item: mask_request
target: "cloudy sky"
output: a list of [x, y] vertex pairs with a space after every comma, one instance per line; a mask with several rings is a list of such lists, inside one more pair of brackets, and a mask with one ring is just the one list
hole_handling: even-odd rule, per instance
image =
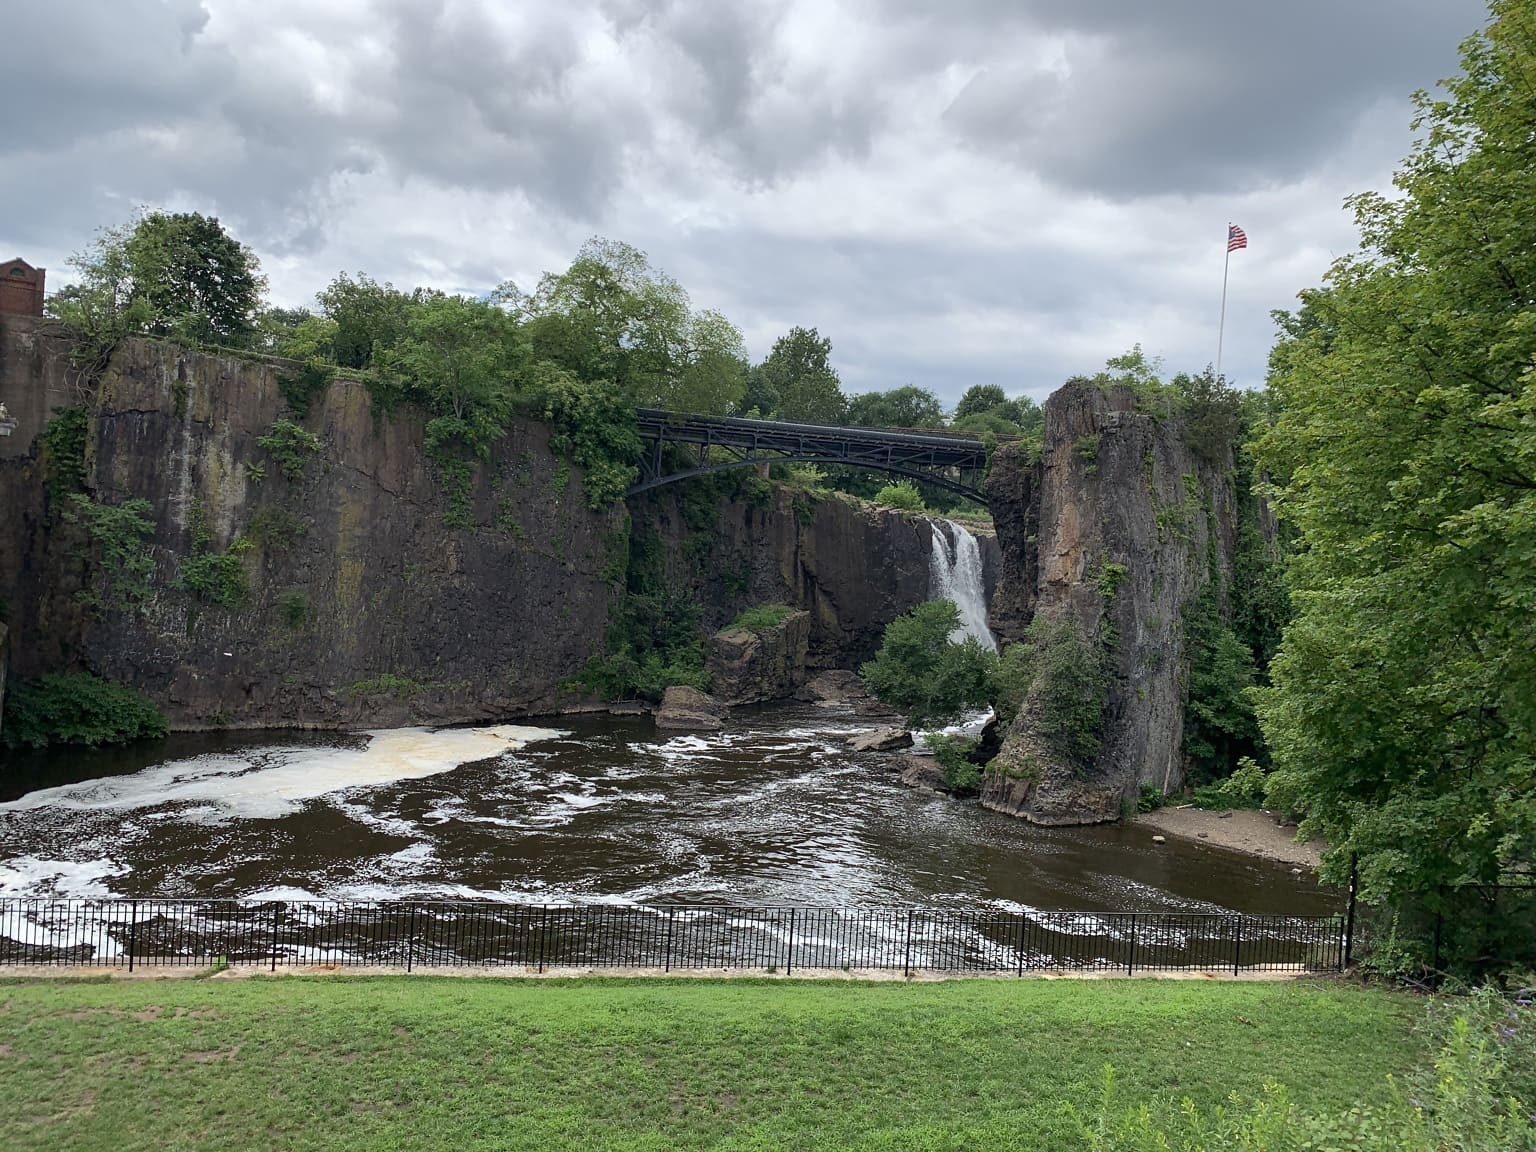
[[4, 0], [5, 95], [0, 104], [0, 259], [21, 254], [63, 282], [67, 255], [141, 204], [215, 213], [261, 256], [276, 303], [305, 304], [339, 270], [361, 270], [396, 283], [479, 293], [508, 278], [528, 288], [595, 234], [628, 241], [741, 327], [755, 359], [792, 324], [820, 328], [850, 391], [919, 382], [951, 402], [973, 382], [1039, 395], [1139, 341], [1176, 371], [1214, 359], [1226, 221], [1242, 224], [1252, 245], [1233, 257], [1225, 369], [1239, 384], [1259, 383], [1272, 330], [1268, 317], [1354, 244], [1344, 195], [1385, 185], [1410, 141], [1408, 93], [1455, 71], [1457, 43], [1486, 17], [1482, 0], [563, 0]]

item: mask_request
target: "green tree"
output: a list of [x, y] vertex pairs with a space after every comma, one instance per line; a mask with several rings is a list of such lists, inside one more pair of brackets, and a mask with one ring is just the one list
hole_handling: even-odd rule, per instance
[[940, 428], [945, 425], [944, 406], [931, 391], [912, 385], [906, 385], [889, 391], [864, 393], [855, 396], [850, 400], [848, 418], [850, 423], [856, 426], [910, 428]]
[[1307, 814], [1305, 828], [1329, 839], [1328, 874], [1336, 879], [1356, 852], [1367, 892], [1407, 894], [1462, 880], [1488, 880], [1536, 858], [1536, 356], [1536, 106], [1529, 83], [1536, 70], [1536, 2], [1493, 0], [1491, 25], [1462, 45], [1463, 70], [1438, 97], [1416, 96], [1418, 142], [1396, 178], [1399, 195], [1362, 194], [1352, 200], [1363, 249], [1334, 263], [1323, 289], [1303, 296], [1303, 314], [1290, 320], [1270, 364], [1278, 415], [1259, 441], [1258, 461], [1282, 481], [1276, 507], [1299, 535], [1287, 574], [1297, 610], [1271, 667], [1272, 687], [1258, 690], [1259, 716], [1273, 756], [1272, 797]]
[[675, 280], [650, 265], [645, 253], [619, 242], [598, 238], [588, 241], [566, 272], [544, 276], [531, 298], [507, 290], [529, 322], [529, 335], [536, 358], [547, 360], [584, 381], [606, 381], [631, 403], [709, 414], [725, 414], [736, 409], [745, 390], [747, 369], [742, 335], [724, 316], [709, 310], [695, 311], [685, 290]]
[[330, 347], [335, 363], [343, 367], [364, 368], [372, 365], [376, 350], [391, 350], [404, 333], [408, 316], [414, 306], [422, 302], [429, 294], [420, 289], [410, 294], [397, 290], [387, 282], [380, 284], [361, 272], [354, 278], [342, 272], [316, 297], [322, 316], [334, 326]]
[[956, 422], [967, 417], [1001, 408], [1009, 403], [1008, 397], [999, 385], [974, 385], [966, 391], [957, 405], [953, 414]]
[[488, 456], [490, 445], [503, 434], [512, 412], [516, 372], [526, 363], [527, 351], [512, 317], [494, 304], [465, 297], [441, 295], [425, 299], [406, 311], [404, 327], [394, 348], [377, 353], [380, 373], [398, 378], [404, 395], [421, 403], [434, 417], [427, 427], [428, 443], [452, 441], [458, 449], [482, 459]]
[[143, 299], [150, 309], [149, 332], [195, 343], [215, 343], [244, 347], [253, 335], [266, 284], [254, 253], [227, 233], [217, 219], [196, 213], [146, 212], [133, 226], [122, 242], [134, 296]]
[[839, 377], [830, 364], [831, 340], [820, 336], [817, 330], [796, 327], [777, 340], [766, 359], [754, 369], [752, 387], [755, 404], [761, 408], [763, 400], [770, 400], [776, 415], [782, 420], [837, 424], [845, 420], [848, 403], [841, 390]]
[[953, 722], [967, 710], [987, 704], [996, 655], [970, 635], [958, 643], [951, 639], [961, 624], [956, 604], [946, 600], [925, 602], [887, 625], [877, 657], [860, 668], [860, 675], [870, 692], [882, 702], [902, 710], [913, 727], [931, 727]]
[[1248, 691], [1256, 676], [1252, 652], [1221, 617], [1215, 590], [1209, 586], [1184, 610], [1182, 624], [1189, 669], [1189, 688], [1184, 711], [1183, 748], [1198, 783], [1229, 776], [1242, 756], [1254, 754], [1260, 737]]

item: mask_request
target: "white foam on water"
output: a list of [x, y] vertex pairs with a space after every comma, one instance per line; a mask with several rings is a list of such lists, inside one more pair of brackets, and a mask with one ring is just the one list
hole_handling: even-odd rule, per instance
[[245, 894], [244, 899], [255, 901], [315, 902], [324, 899], [305, 888], [279, 885], [260, 889]]
[[320, 797], [441, 774], [469, 762], [491, 758], [535, 742], [565, 735], [553, 729], [503, 725], [487, 727], [438, 729], [410, 728], [369, 731], [364, 748], [270, 747], [169, 762], [133, 774], [44, 789], [0, 805], [0, 812], [56, 808], [80, 810], [133, 810], [171, 804], [206, 806], [180, 813], [181, 818], [204, 822], [281, 817]]
[[107, 899], [113, 895], [106, 881], [130, 873], [129, 867], [107, 858], [79, 861], [48, 860], [30, 856], [22, 856], [0, 862], [0, 897], [35, 899]]

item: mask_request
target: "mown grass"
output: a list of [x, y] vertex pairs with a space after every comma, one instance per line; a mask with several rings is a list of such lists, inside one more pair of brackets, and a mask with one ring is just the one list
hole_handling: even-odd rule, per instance
[[0, 983], [0, 1146], [8, 1150], [291, 1149], [1050, 1149], [1078, 1147], [1066, 1105], [1094, 1108], [1106, 1062], [1115, 1065], [1122, 1099], [1171, 1108], [1183, 1095], [1209, 1106], [1233, 1089], [1252, 1096], [1269, 1080], [1285, 1082], [1304, 1108], [1337, 1108], [1383, 1095], [1386, 1076], [1413, 1062], [1412, 1003], [1398, 996], [1340, 986], [1133, 981], [968, 981], [928, 984], [767, 981], [535, 981], [414, 977], [277, 979]]

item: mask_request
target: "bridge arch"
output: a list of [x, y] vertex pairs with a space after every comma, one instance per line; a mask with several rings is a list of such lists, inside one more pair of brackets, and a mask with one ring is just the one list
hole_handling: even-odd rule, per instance
[[[635, 495], [690, 478], [732, 469], [769, 463], [811, 462], [816, 463], [849, 464], [846, 460], [830, 459], [823, 456], [806, 455], [802, 456], [769, 456], [720, 462], [671, 473], [652, 479], [638, 482], [627, 490], [627, 495]], [[981, 489], [945, 477], [895, 465], [867, 463], [857, 463], [852, 466], [883, 472], [923, 482], [986, 505], [986, 499]]]

